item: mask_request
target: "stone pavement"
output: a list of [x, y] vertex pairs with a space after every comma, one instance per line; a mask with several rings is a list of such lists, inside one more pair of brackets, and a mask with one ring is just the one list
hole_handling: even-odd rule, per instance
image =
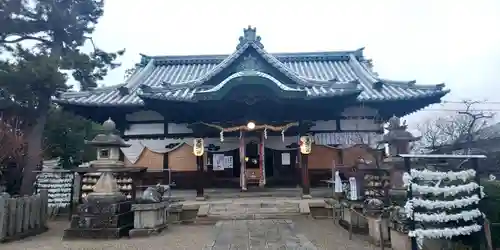
[[216, 224], [214, 229], [215, 239], [208, 245], [204, 247], [204, 250], [218, 250], [239, 249], [243, 250], [252, 249], [263, 250], [265, 249], [318, 250], [305, 236], [298, 234], [291, 220], [234, 220], [232, 221], [221, 221]]
[[[245, 232], [249, 238], [247, 246], [251, 244], [261, 244], [266, 241], [268, 245], [277, 247], [273, 249], [302, 249], [293, 247], [294, 243], [303, 245], [303, 249], [334, 250], [376, 250], [381, 249], [372, 245], [356, 234], [353, 239], [349, 241], [347, 231], [334, 224], [332, 220], [315, 220], [303, 217], [295, 217], [291, 224], [289, 220], [271, 220], [278, 222], [277, 225], [271, 225], [269, 220], [255, 220], [246, 225], [240, 224], [243, 220], [221, 222], [220, 227], [201, 225], [173, 225], [157, 236], [142, 238], [111, 240], [85, 240], [63, 241], [61, 238], [65, 229], [69, 227], [69, 223], [65, 221], [49, 221], [49, 231], [41, 235], [10, 243], [0, 245], [0, 249], [17, 250], [65, 250], [69, 249], [80, 250], [94, 249], [99, 250], [190, 250], [212, 249], [219, 238], [219, 245], [230, 240], [245, 243]], [[234, 226], [226, 226], [232, 223], [239, 224], [240, 231], [236, 231]], [[279, 248], [276, 244], [285, 242], [285, 247]], [[258, 250], [274, 248], [269, 247], [265, 248], [250, 248]], [[262, 230], [263, 226], [270, 229], [266, 231]], [[231, 230], [230, 233], [222, 229]], [[286, 244], [293, 246], [286, 248]], [[237, 249], [235, 244], [232, 249]], [[312, 243], [313, 247], [308, 244]]]
[[[210, 249], [224, 228], [204, 225], [174, 225], [157, 236], [142, 238], [111, 240], [84, 240], [62, 241], [63, 230], [69, 227], [68, 221], [50, 221], [49, 226], [49, 231], [41, 235], [10, 243], [0, 245], [0, 249], [17, 250], [88, 250], [92, 249], [97, 250], [193, 250]], [[249, 227], [242, 226], [240, 231], [234, 231], [232, 240], [241, 241], [247, 228], [252, 239], [262, 239], [267, 232], [269, 246], [281, 240], [291, 245], [299, 239], [299, 243], [308, 247], [308, 241], [312, 242], [315, 248], [301, 248], [305, 249], [332, 250], [376, 250], [380, 248], [374, 246], [357, 236], [349, 241], [347, 231], [334, 224], [331, 220], [319, 220], [297, 217], [292, 220], [293, 224], [280, 220], [280, 225], [273, 225], [263, 220], [255, 220]], [[231, 232], [227, 232], [219, 237], [219, 243], [226, 243]], [[262, 229], [266, 223], [273, 229]], [[286, 248], [282, 247], [274, 249], [301, 249], [299, 248]], [[251, 248], [257, 250], [274, 248]], [[223, 223], [233, 223], [233, 221], [226, 221]], [[254, 240], [250, 243], [262, 242]], [[231, 226], [227, 229], [235, 228]], [[263, 231], [255, 231], [258, 229]]]

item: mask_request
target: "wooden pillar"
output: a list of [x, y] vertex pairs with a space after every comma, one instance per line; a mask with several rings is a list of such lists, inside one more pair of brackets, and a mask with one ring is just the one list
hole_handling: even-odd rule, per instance
[[[205, 200], [204, 192], [205, 180], [206, 177], [204, 173], [204, 157], [205, 147], [203, 138], [204, 134], [203, 125], [199, 124], [192, 124], [188, 127], [193, 130], [195, 138], [193, 144], [193, 153], [196, 158], [196, 173], [195, 177], [196, 185], [195, 183], [196, 193], [196, 200]], [[203, 148], [202, 152], [197, 151], [195, 154], [196, 149], [200, 149]]]
[[308, 154], [302, 154], [301, 152], [301, 166], [302, 186], [302, 197], [305, 198], [311, 198], [310, 189], [309, 171], [308, 168]]
[[[489, 245], [489, 241], [488, 236], [484, 237], [482, 236], [486, 235], [484, 231], [485, 231], [485, 225], [486, 219], [482, 217], [480, 217], [478, 223], [480, 226], [481, 224], [481, 230], [477, 233], [473, 234], [474, 240], [479, 243], [473, 246], [472, 250], [480, 250], [482, 245]], [[472, 158], [471, 161], [471, 165], [472, 169], [476, 171], [476, 174], [474, 180], [478, 185], [481, 185], [480, 181], [479, 168], [479, 158]], [[476, 194], [478, 197], [482, 197], [481, 187], [476, 189]], [[482, 202], [479, 202], [475, 207], [481, 211], [484, 211], [484, 208], [481, 206]], [[491, 234], [487, 234], [490, 235], [491, 237]]]
[[[301, 174], [302, 188], [302, 198], [304, 199], [308, 199], [312, 198], [310, 192], [310, 183], [309, 176], [308, 161], [308, 157], [309, 153], [304, 153], [299, 147], [300, 157]], [[299, 127], [299, 132], [300, 136], [307, 136], [309, 129], [312, 125], [313, 124], [309, 122], [301, 121]]]
[[246, 160], [245, 162], [246, 146], [245, 135], [244, 131], [240, 131], [240, 137], [239, 148], [240, 154], [239, 152], [240, 158], [240, 185], [241, 191], [247, 191], [247, 183], [246, 177], [247, 179], [246, 172]]
[[204, 177], [204, 162], [203, 155], [199, 156], [196, 156], [197, 172], [196, 179], [197, 177], [196, 184], [196, 199], [199, 200], [203, 200], [205, 199], [204, 192], [204, 185], [205, 181]]
[[[416, 237], [411, 237], [410, 240], [410, 246], [411, 250], [417, 250], [418, 248]], [[409, 158], [404, 158], [404, 165], [407, 172], [408, 173], [410, 173], [411, 169], [411, 159]], [[413, 230], [412, 231], [416, 229], [414, 220], [415, 219], [410, 219], [409, 224], [408, 222], [409, 230]], [[411, 200], [413, 197], [413, 192], [410, 185], [408, 190], [407, 191], [407, 200]], [[413, 217], [413, 213], [411, 216]]]

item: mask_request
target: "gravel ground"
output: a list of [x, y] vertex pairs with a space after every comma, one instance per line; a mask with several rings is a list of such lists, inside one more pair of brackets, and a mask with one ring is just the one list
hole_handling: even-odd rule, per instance
[[162, 249], [169, 250], [201, 250], [205, 244], [209, 243], [213, 239], [211, 230], [213, 226], [197, 225], [175, 225], [170, 227], [164, 232], [161, 235], [147, 238], [124, 239], [114, 240], [80, 240], [62, 241], [63, 230], [69, 227], [69, 223], [59, 221], [49, 223], [49, 231], [41, 235], [24, 239], [25, 240], [0, 245], [0, 250], [64, 250], [68, 249], [75, 250], [116, 250], [120, 249], [127, 250], [158, 250]]
[[[64, 249], [93, 250], [101, 250], [122, 249], [131, 250], [135, 249], [140, 250], [157, 250], [161, 249], [170, 250], [201, 250], [205, 244], [211, 243], [214, 237], [213, 226], [199, 225], [176, 225], [172, 226], [161, 235], [147, 238], [130, 239], [110, 240], [78, 241], [61, 241], [64, 229], [68, 227], [68, 223], [64, 221], [58, 221], [49, 223], [50, 230], [44, 234], [19, 241], [0, 245], [0, 249], [11, 250], [60, 250]], [[365, 250], [378, 249], [361, 239], [354, 237], [354, 240], [348, 240], [348, 235], [345, 230], [333, 224], [332, 220], [314, 220], [302, 218], [300, 219], [295, 219], [294, 223], [299, 233], [304, 235], [320, 250]]]

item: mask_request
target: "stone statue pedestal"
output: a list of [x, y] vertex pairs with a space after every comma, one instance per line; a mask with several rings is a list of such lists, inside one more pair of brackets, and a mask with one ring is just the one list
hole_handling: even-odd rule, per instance
[[106, 239], [119, 238], [124, 236], [128, 236], [129, 231], [133, 228], [134, 215], [132, 211], [131, 212], [132, 201], [124, 201], [114, 197], [95, 197], [78, 206], [77, 214], [72, 217], [70, 228], [65, 230], [63, 239], [86, 238], [93, 238]]
[[126, 196], [120, 192], [110, 169], [102, 169], [102, 174], [95, 186], [94, 192], [88, 195], [86, 201], [78, 206], [77, 214], [72, 217], [71, 222], [71, 227], [65, 231], [63, 239], [82, 238], [98, 238], [102, 239], [117, 238], [124, 236], [128, 236], [129, 232], [133, 227], [134, 215], [131, 209], [133, 201], [127, 201]]
[[144, 204], [135, 204], [131, 207], [134, 213], [134, 228], [130, 232], [130, 237], [134, 237], [149, 236], [158, 234], [162, 231], [167, 227], [168, 217], [167, 219], [168, 214], [169, 202], [167, 201], [163, 201], [158, 203]]

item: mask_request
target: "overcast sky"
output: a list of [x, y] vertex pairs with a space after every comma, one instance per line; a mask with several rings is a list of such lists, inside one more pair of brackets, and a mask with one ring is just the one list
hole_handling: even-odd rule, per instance
[[[447, 0], [421, 0], [417, 1], [399, 0], [310, 0], [306, 1], [262, 0], [245, 1], [233, 0], [185, 0], [181, 1], [149, 0], [136, 1], [128, 0], [107, 0], [104, 14], [93, 37], [98, 46], [108, 50], [127, 49], [127, 53], [122, 59], [123, 67], [112, 72], [102, 84], [109, 85], [122, 83], [124, 71], [139, 61], [139, 54], [156, 55], [220, 54], [233, 52], [244, 27], [250, 25], [255, 26], [268, 52], [291, 52], [348, 50], [365, 47], [365, 55], [373, 60], [375, 69], [381, 77], [396, 80], [409, 80], [416, 79], [418, 84], [436, 84], [444, 82], [451, 92], [444, 100], [458, 101], [464, 98], [499, 102], [500, 82], [500, 0], [455, 1]], [[436, 111], [423, 111], [409, 121], [426, 116], [435, 115]], [[477, 108], [500, 109], [500, 104], [490, 103]], [[433, 107], [432, 109], [455, 108], [449, 105]]]

